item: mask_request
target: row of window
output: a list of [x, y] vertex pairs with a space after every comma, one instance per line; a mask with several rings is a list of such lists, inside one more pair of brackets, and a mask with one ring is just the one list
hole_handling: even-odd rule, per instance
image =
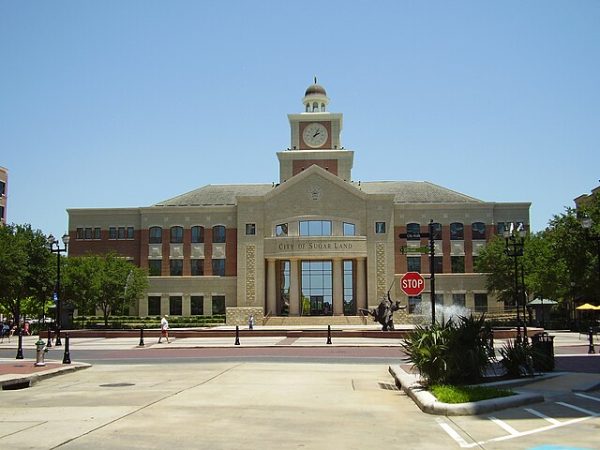
[[[204, 259], [189, 259], [190, 267], [190, 276], [204, 276]], [[171, 259], [169, 262], [169, 276], [183, 276], [183, 270], [184, 260], [180, 259]], [[149, 276], [162, 276], [162, 260], [158, 259], [152, 259], [148, 261]], [[211, 263], [212, 267], [212, 275], [217, 276], [225, 276], [225, 259], [212, 259]]]
[[[471, 224], [472, 240], [486, 240], [486, 224], [482, 222], [475, 222]], [[421, 240], [421, 225], [418, 223], [409, 223], [406, 227], [406, 240]], [[454, 222], [450, 224], [450, 240], [464, 240], [464, 223]], [[434, 240], [442, 240], [442, 225], [438, 223], [431, 224]]]
[[[451, 273], [465, 273], [465, 256], [451, 256]], [[407, 256], [407, 272], [421, 272], [422, 265], [421, 262], [421, 256]], [[443, 256], [434, 256], [435, 273], [443, 273]], [[473, 266], [475, 268], [477, 256], [473, 255]], [[428, 262], [427, 264], [427, 272], [429, 269]]]
[[[204, 296], [190, 296], [190, 316], [205, 315], [204, 306]], [[182, 296], [169, 296], [169, 315], [175, 316], [179, 316], [183, 315], [183, 301]], [[225, 314], [225, 296], [221, 295], [213, 295], [211, 299], [212, 307], [212, 315], [221, 315]], [[161, 296], [148, 296], [148, 315], [161, 315]]]
[[[213, 227], [212, 228], [212, 243], [226, 243], [226, 226], [218, 225]], [[149, 227], [149, 244], [159, 244], [163, 242], [163, 227]], [[170, 243], [183, 243], [183, 235], [184, 229], [180, 226], [174, 226], [169, 229]], [[191, 243], [204, 243], [204, 227], [200, 226], [193, 226], [191, 229]]]
[[[109, 227], [109, 240], [123, 240], [127, 239], [130, 240], [134, 239], [134, 227], [130, 226], [131, 227]], [[101, 227], [90, 227], [82, 228], [76, 228], [76, 239], [81, 240], [101, 240]]]
[[[488, 297], [486, 293], [474, 293], [474, 312], [479, 313], [484, 313], [488, 311]], [[421, 308], [423, 303], [422, 296], [418, 296], [412, 296], [408, 298], [408, 310], [409, 314], [419, 314], [423, 312]], [[466, 307], [466, 297], [464, 293], [453, 293], [451, 306]], [[444, 294], [435, 294], [435, 302], [439, 307], [444, 305]]]
[[[303, 220], [299, 222], [299, 236], [332, 236], [332, 220]], [[344, 222], [342, 228], [342, 232], [344, 236], [356, 236], [356, 226], [352, 223]], [[288, 235], [289, 226], [288, 223], [277, 224], [275, 228], [275, 236], [279, 237]]]

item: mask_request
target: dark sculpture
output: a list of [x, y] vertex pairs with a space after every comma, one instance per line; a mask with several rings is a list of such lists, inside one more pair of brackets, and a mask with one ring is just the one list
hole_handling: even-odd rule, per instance
[[362, 308], [359, 309], [361, 313], [371, 315], [374, 319], [374, 321], [379, 322], [382, 326], [382, 331], [394, 330], [393, 316], [393, 312], [404, 308], [405, 310], [406, 306], [400, 306], [399, 301], [393, 302], [390, 297], [389, 290], [386, 298], [383, 298], [377, 308], [374, 308], [370, 310]]

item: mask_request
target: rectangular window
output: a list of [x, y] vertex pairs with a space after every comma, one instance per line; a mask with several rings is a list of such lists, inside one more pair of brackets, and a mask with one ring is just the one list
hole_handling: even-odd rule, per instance
[[473, 266], [473, 273], [479, 273], [478, 270], [477, 263], [478, 265], [478, 258], [480, 258], [476, 255], [474, 255], [472, 256]]
[[127, 239], [134, 239], [134, 227], [127, 227]]
[[117, 232], [116, 227], [109, 227], [109, 238], [110, 240], [114, 240], [117, 239]]
[[409, 296], [408, 301], [408, 313], [411, 314], [417, 314], [421, 313], [422, 299], [423, 298], [419, 295], [420, 296]]
[[148, 299], [148, 314], [149, 316], [153, 315], [156, 316], [161, 314], [161, 297], [159, 296], [149, 296]]
[[97, 227], [95, 228], [94, 229], [94, 239], [96, 240], [100, 240], [101, 238], [101, 228]]
[[288, 224], [286, 223], [282, 224], [280, 224], [276, 225], [275, 235], [278, 237], [283, 236], [287, 236], [288, 234]]
[[256, 224], [252, 223], [248, 223], [245, 225], [246, 231], [246, 235], [256, 235]]
[[421, 272], [421, 257], [419, 256], [408, 256], [407, 259], [407, 271], [410, 272]]
[[443, 273], [443, 257], [441, 256], [435, 256], [434, 259], [435, 274], [441, 273]]
[[203, 276], [204, 274], [204, 259], [192, 259], [190, 260], [191, 266], [191, 275], [194, 276]]
[[464, 273], [465, 271], [465, 257], [463, 256], [451, 256], [451, 263], [452, 273]]
[[88, 240], [92, 239], [93, 233], [91, 226], [90, 228], [85, 228], [85, 239]]
[[474, 296], [474, 300], [475, 312], [481, 312], [479, 313], [487, 312], [488, 310], [488, 301], [487, 294], [483, 293], [475, 293]]
[[385, 234], [386, 232], [386, 223], [384, 222], [376, 222], [375, 225], [375, 233], [378, 234]]
[[452, 294], [453, 301], [453, 305], [460, 306], [464, 307], [466, 303], [465, 302], [465, 294]]
[[5, 182], [1, 181], [0, 182], [0, 197], [5, 195]]
[[346, 236], [355, 236], [356, 231], [355, 228], [356, 228], [354, 223], [348, 223], [344, 222], [343, 225], [343, 235]]
[[225, 296], [219, 295], [215, 296], [212, 296], [212, 314], [215, 315], [224, 315], [226, 310], [225, 305]]
[[191, 309], [190, 314], [194, 316], [202, 315], [204, 314], [203, 307], [204, 297], [202, 296], [192, 296], [190, 297]]
[[309, 220], [307, 221], [299, 221], [299, 232], [301, 236], [331, 236], [331, 221], [321, 220]]
[[171, 259], [170, 262], [170, 275], [173, 276], [182, 276], [183, 274], [183, 260], [181, 259]]
[[118, 227], [118, 239], [125, 239], [126, 237], [126, 232], [125, 227]]
[[77, 228], [76, 233], [76, 239], [80, 240], [84, 239], [84, 229], [82, 228]]
[[4, 216], [5, 210], [4, 206], [1, 206], [0, 204], [0, 219], [4, 219]]
[[406, 227], [406, 239], [409, 240], [414, 240], [418, 241], [421, 239], [420, 228], [420, 224], [416, 223], [409, 223]]
[[213, 275], [216, 276], [225, 276], [225, 259], [213, 259], [212, 262], [212, 267]]
[[161, 276], [162, 268], [162, 260], [158, 259], [153, 259], [155, 260], [148, 260], [148, 262], [149, 276]]
[[162, 243], [162, 228], [158, 227], [151, 227], [149, 230], [149, 243], [152, 244], [157, 244]]
[[443, 305], [444, 303], [444, 294], [437, 294], [436, 292], [435, 297], [435, 304], [438, 305]]
[[356, 307], [356, 302], [354, 296], [354, 264], [352, 260], [343, 260], [343, 289], [344, 315], [349, 315], [353, 316], [357, 314]]
[[180, 296], [170, 296], [169, 299], [169, 314], [175, 316], [181, 316], [182, 314], [182, 297]]

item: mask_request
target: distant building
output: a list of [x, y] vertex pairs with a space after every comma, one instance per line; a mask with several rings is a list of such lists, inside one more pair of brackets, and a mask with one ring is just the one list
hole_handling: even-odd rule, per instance
[[592, 188], [591, 194], [583, 194], [574, 199], [575, 204], [576, 206], [577, 211], [578, 210], [588, 202], [595, 196], [600, 195], [600, 186], [597, 187], [593, 189]]
[[[408, 271], [429, 273], [429, 258], [417, 248], [427, 245], [426, 233], [431, 219], [434, 223], [436, 255], [436, 301], [445, 305], [460, 305], [482, 312], [499, 305], [486, 289], [486, 275], [474, 272], [474, 263], [479, 252], [493, 235], [504, 230], [507, 223], [520, 222], [528, 226], [530, 203], [505, 203], [487, 202], [428, 182], [416, 181], [355, 181], [352, 176], [354, 152], [341, 146], [342, 114], [327, 112], [329, 99], [324, 88], [315, 82], [305, 92], [302, 113], [288, 114], [291, 136], [288, 149], [277, 152], [279, 163], [279, 182], [263, 184], [208, 185], [147, 207], [96, 209], [69, 209], [70, 256], [116, 251], [149, 272], [149, 290], [130, 313], [141, 315], [205, 315], [227, 313], [228, 323], [246, 323], [251, 313], [259, 321], [263, 316], [357, 316], [360, 308], [374, 307], [392, 288], [391, 295], [407, 306], [408, 315], [418, 315], [421, 304], [430, 305], [429, 291], [418, 297], [407, 298], [399, 288], [399, 278]], [[379, 161], [383, 165], [406, 161], [409, 151], [405, 150], [405, 156], [393, 161]], [[410, 165], [410, 172], [431, 163], [421, 158], [418, 165]], [[457, 176], [469, 176], [468, 160], [465, 160], [465, 171]]]
[[5, 167], [0, 167], [0, 224], [6, 224], [7, 211], [6, 207], [7, 203], [7, 197], [8, 175], [8, 171]]

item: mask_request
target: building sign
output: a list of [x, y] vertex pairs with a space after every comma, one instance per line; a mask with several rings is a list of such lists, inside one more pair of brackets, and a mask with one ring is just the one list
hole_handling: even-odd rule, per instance
[[282, 257], [285, 256], [327, 256], [340, 253], [346, 255], [359, 256], [366, 256], [366, 239], [362, 237], [352, 239], [343, 238], [339, 239], [289, 238], [277, 238], [265, 239], [265, 255]]

